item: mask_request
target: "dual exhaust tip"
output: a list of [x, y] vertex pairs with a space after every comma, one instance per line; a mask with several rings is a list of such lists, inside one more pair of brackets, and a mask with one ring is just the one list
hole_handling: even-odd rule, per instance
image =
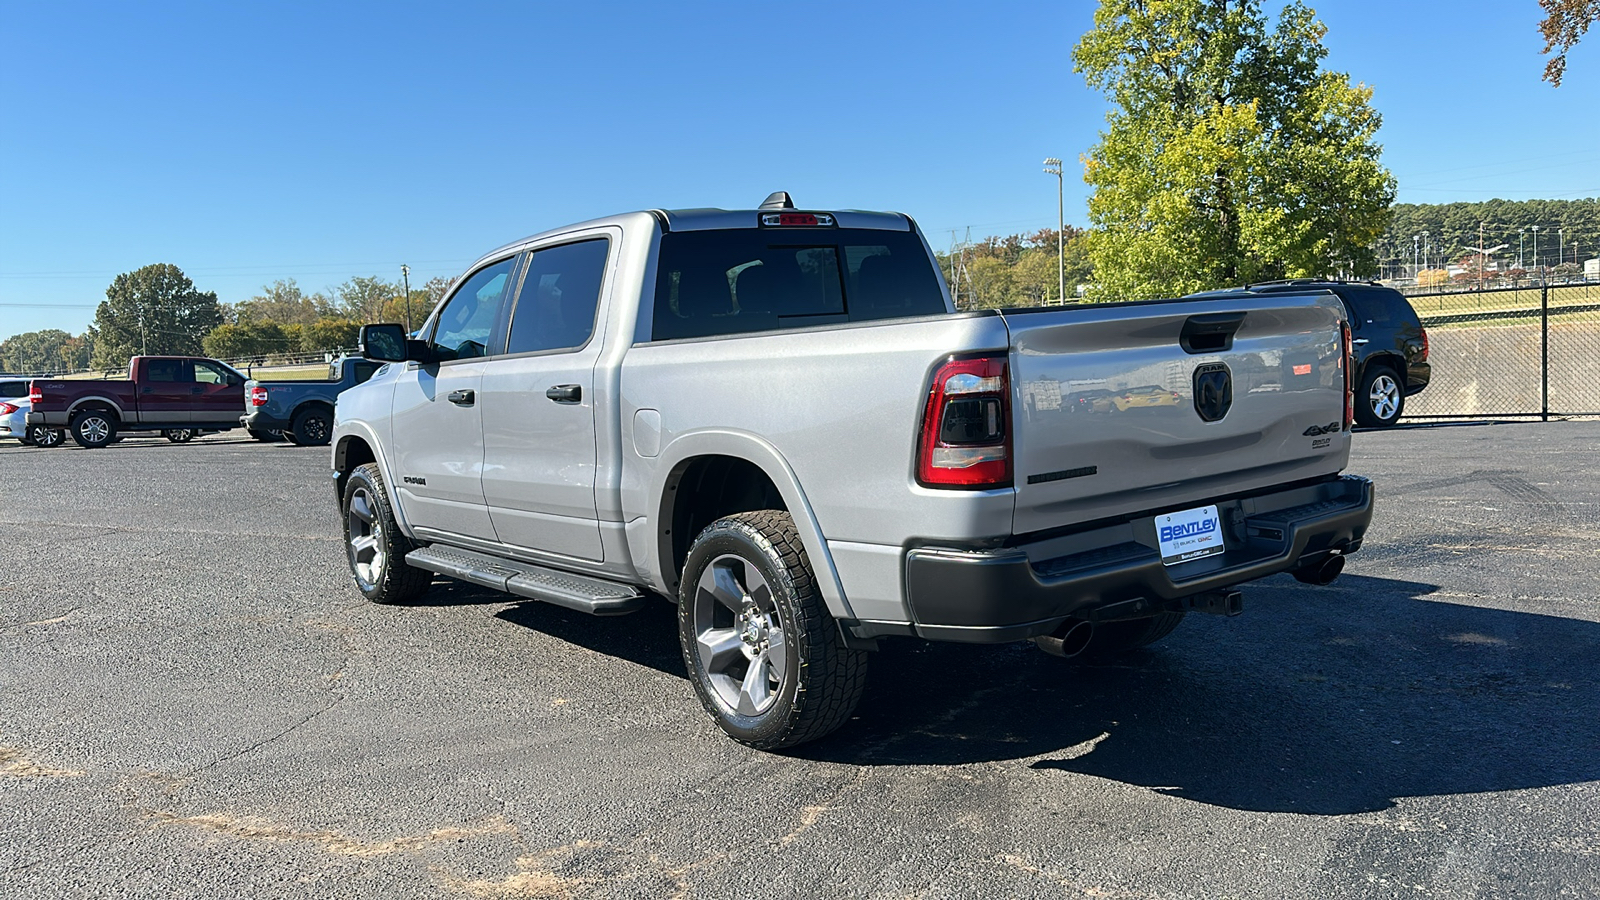
[[[1078, 657], [1091, 648], [1095, 633], [1095, 623], [1086, 619], [1072, 618], [1066, 620], [1051, 633], [1034, 637], [1033, 642], [1047, 653], [1064, 658]], [[1237, 616], [1243, 611], [1243, 594], [1236, 590], [1218, 590], [1186, 597], [1180, 602], [1184, 610], [1227, 616]], [[1292, 571], [1293, 576], [1300, 582], [1315, 585], [1329, 585], [1342, 573], [1345, 563], [1343, 555], [1335, 554]]]

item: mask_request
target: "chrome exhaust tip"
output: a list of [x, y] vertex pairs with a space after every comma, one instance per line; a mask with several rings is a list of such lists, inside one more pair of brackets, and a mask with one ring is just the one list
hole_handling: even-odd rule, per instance
[[1069, 619], [1064, 622], [1051, 634], [1034, 637], [1033, 640], [1038, 647], [1048, 653], [1063, 658], [1071, 658], [1079, 655], [1088, 647], [1093, 636], [1094, 626], [1088, 621], [1080, 619]]

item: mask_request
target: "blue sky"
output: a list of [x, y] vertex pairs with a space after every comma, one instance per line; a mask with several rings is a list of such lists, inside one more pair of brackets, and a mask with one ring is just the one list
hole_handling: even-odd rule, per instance
[[[1054, 180], [1039, 171], [1046, 155], [1067, 159], [1066, 220], [1083, 225], [1086, 193], [1077, 160], [1097, 139], [1106, 106], [1072, 71], [1069, 50], [1090, 24], [1094, 3], [628, 3], [34, 3], [0, 0], [0, 335], [45, 328], [82, 331], [115, 274], [167, 261], [228, 303], [247, 298], [271, 280], [294, 277], [309, 293], [363, 274], [398, 280], [400, 263], [410, 263], [413, 283], [454, 274], [488, 248], [549, 227], [609, 213], [652, 207], [751, 207], [772, 190], [789, 190], [803, 207], [895, 209], [914, 215], [939, 248], [970, 226], [974, 237], [1047, 227], [1055, 221]], [[1401, 202], [1600, 197], [1600, 33], [1572, 53], [1562, 89], [1542, 83], [1537, 3], [1313, 2], [1328, 27], [1329, 65], [1375, 87], [1386, 163], [1399, 179]]]

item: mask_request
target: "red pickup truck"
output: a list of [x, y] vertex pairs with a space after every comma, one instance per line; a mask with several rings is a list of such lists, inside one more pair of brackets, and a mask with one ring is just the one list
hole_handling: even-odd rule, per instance
[[67, 427], [76, 442], [86, 448], [104, 447], [116, 440], [120, 431], [160, 431], [179, 443], [201, 432], [223, 431], [239, 427], [239, 410], [243, 404], [245, 375], [213, 359], [178, 356], [137, 356], [130, 359], [128, 380], [33, 380], [31, 388], [32, 409], [27, 418], [28, 425]]

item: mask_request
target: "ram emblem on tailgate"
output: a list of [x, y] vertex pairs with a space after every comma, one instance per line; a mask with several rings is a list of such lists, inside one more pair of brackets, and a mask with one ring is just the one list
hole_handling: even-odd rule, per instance
[[1232, 390], [1231, 373], [1224, 363], [1213, 363], [1197, 367], [1194, 373], [1194, 407], [1204, 421], [1217, 421], [1223, 418], [1230, 409], [1232, 401]]

